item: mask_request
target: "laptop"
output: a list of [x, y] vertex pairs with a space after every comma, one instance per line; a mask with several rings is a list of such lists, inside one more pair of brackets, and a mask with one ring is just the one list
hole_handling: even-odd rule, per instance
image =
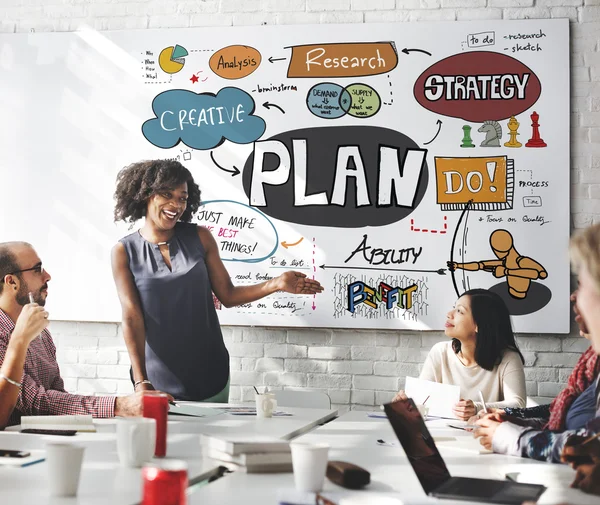
[[425, 423], [412, 399], [411, 398], [384, 405], [384, 409], [388, 419], [409, 460], [426, 494], [438, 498], [495, 503], [511, 505], [520, 505], [525, 501], [536, 501], [545, 490], [545, 486], [490, 479], [455, 477], [451, 476], [443, 460]]

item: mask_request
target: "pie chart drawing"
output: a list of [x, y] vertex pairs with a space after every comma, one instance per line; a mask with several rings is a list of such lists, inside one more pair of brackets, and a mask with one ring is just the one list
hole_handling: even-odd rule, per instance
[[178, 72], [183, 69], [185, 62], [184, 58], [188, 55], [188, 51], [183, 47], [179, 45], [165, 47], [161, 52], [158, 59], [160, 68], [165, 72], [169, 74], [173, 74]]

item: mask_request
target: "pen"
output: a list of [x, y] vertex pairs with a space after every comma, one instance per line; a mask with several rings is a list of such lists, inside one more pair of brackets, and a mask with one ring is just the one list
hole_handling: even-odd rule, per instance
[[169, 404], [174, 406], [179, 407], [179, 406], [176, 402], [172, 401], [169, 401]]
[[487, 406], [486, 406], [484, 398], [480, 389], [478, 392], [481, 403], [482, 403], [484, 412], [487, 414], [488, 412]]
[[32, 292], [29, 292], [28, 294], [29, 298], [29, 302], [33, 304], [34, 302], [35, 304], [35, 302]]

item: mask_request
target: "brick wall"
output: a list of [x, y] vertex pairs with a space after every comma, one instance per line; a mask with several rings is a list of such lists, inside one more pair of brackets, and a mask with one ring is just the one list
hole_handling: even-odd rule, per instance
[[[571, 22], [571, 128], [572, 152], [571, 175], [572, 190], [571, 213], [575, 228], [583, 227], [600, 221], [600, 58], [600, 0], [145, 0], [2, 0], [0, 7], [0, 32], [71, 31], [84, 24], [100, 30], [275, 24], [401, 22], [413, 21], [548, 18], [569, 18]], [[446, 338], [441, 332], [423, 332], [224, 328], [225, 339], [231, 354], [232, 381], [231, 400], [250, 400], [253, 385], [326, 390], [336, 405], [368, 410], [389, 399], [403, 384], [406, 375], [416, 375], [431, 345]], [[50, 327], [58, 345], [58, 357], [68, 391], [85, 393], [129, 393], [132, 388], [128, 378], [129, 360], [118, 324], [80, 323], [53, 321]], [[561, 389], [580, 353], [587, 348], [587, 343], [573, 332], [570, 336], [548, 335], [520, 335], [518, 340], [526, 359], [527, 393], [533, 401], [547, 402]]]

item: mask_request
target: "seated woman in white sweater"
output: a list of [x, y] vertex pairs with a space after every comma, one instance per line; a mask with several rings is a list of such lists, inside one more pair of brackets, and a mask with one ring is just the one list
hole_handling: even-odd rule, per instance
[[[499, 408], [513, 407], [518, 409], [526, 406], [526, 389], [523, 365], [524, 359], [516, 344], [507, 307], [499, 295], [484, 289], [474, 289], [466, 292], [457, 301], [453, 309], [448, 312], [445, 327], [445, 334], [453, 340], [449, 342], [442, 342], [433, 346], [427, 357], [420, 375], [421, 379], [460, 386], [461, 400], [454, 406], [454, 414], [460, 419], [468, 420], [484, 407], [478, 399], [480, 390], [488, 407]], [[401, 390], [393, 400], [395, 401], [406, 396]]]

